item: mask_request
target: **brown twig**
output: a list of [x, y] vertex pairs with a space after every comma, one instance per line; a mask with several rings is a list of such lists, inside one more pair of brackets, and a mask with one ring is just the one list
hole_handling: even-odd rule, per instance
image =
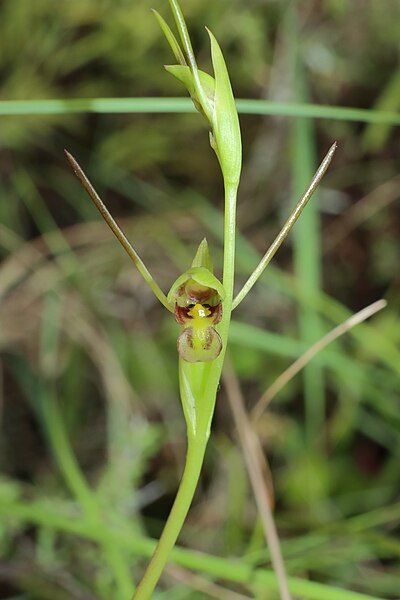
[[252, 411], [251, 415], [251, 419], [253, 423], [257, 421], [265, 409], [271, 401], [287, 384], [296, 375], [320, 352], [335, 340], [354, 327], [369, 318], [376, 313], [386, 307], [387, 303], [385, 300], [381, 299], [358, 312], [336, 327], [314, 344], [279, 376], [261, 397]]
[[380, 185], [358, 201], [353, 205], [343, 214], [341, 218], [336, 219], [334, 223], [324, 231], [323, 249], [324, 253], [328, 253], [338, 246], [353, 230], [372, 217], [378, 212], [400, 197], [400, 176], [396, 176]]
[[172, 565], [167, 567], [168, 573], [176, 579], [194, 590], [207, 594], [208, 596], [217, 600], [250, 600], [249, 596], [238, 593], [207, 580], [203, 577], [188, 570], [178, 565]]
[[231, 407], [241, 443], [249, 477], [253, 490], [260, 517], [262, 522], [265, 536], [270, 553], [272, 564], [278, 580], [281, 600], [291, 600], [285, 567], [281, 551], [279, 539], [273, 516], [268, 489], [263, 475], [264, 457], [257, 437], [253, 430], [244, 407], [244, 400], [238, 380], [231, 364], [227, 361], [224, 370], [223, 378], [229, 402]]

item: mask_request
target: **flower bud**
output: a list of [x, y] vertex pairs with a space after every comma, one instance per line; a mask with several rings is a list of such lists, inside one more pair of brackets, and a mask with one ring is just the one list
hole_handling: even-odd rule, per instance
[[237, 187], [240, 178], [242, 149], [241, 148], [241, 136], [238, 115], [227, 69], [221, 49], [214, 35], [207, 29], [211, 43], [211, 51], [214, 73], [214, 77], [198, 69], [185, 23], [179, 5], [172, 4], [174, 14], [187, 56], [181, 48], [178, 41], [164, 19], [154, 10], [156, 17], [178, 63], [177, 65], [166, 66], [166, 70], [184, 84], [190, 95], [196, 108], [207, 119], [210, 129], [210, 144], [216, 154], [220, 164], [225, 183], [231, 186]]

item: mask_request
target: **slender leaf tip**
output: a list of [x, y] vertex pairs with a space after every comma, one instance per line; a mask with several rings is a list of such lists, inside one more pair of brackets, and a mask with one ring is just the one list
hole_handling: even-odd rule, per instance
[[106, 223], [114, 234], [119, 242], [133, 262], [145, 281], [151, 289], [156, 297], [166, 309], [173, 313], [173, 307], [169, 302], [166, 296], [149, 271], [136, 251], [131, 244], [123, 231], [110, 213], [86, 175], [74, 157], [64, 148], [65, 155], [73, 171]]
[[233, 309], [235, 309], [245, 297], [259, 278], [289, 234], [289, 233], [312, 196], [331, 163], [333, 156], [337, 148], [337, 140], [331, 146], [321, 163], [307, 188], [286, 221], [281, 230], [262, 258], [258, 265], [254, 270], [240, 291], [233, 300]]
[[242, 159], [242, 149], [240, 128], [237, 110], [229, 74], [221, 47], [214, 35], [208, 27], [205, 27], [211, 41], [211, 54], [214, 72], [215, 86], [214, 104], [212, 118], [212, 137], [210, 142], [218, 157], [225, 182], [237, 186], [240, 178]]
[[64, 147], [64, 153], [68, 161], [71, 165], [75, 173], [79, 172], [80, 170], [79, 166], [77, 162], [70, 152], [66, 149]]
[[185, 56], [181, 48], [179, 43], [171, 29], [168, 24], [162, 16], [155, 9], [151, 9], [171, 49], [178, 63], [182, 65], [187, 65], [186, 61]]

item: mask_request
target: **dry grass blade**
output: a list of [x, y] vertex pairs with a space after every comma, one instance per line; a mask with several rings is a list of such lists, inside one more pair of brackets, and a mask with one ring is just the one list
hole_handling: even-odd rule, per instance
[[278, 377], [262, 396], [252, 411], [252, 422], [258, 421], [262, 413], [274, 397], [284, 388], [286, 384], [304, 368], [314, 357], [331, 343], [348, 331], [357, 325], [369, 318], [376, 313], [386, 307], [387, 302], [382, 299], [366, 307], [352, 316], [332, 330], [321, 339], [313, 345]]
[[217, 600], [250, 600], [250, 597], [233, 591], [209, 581], [203, 577], [177, 565], [172, 565], [167, 568], [168, 573], [175, 579], [185, 584], [189, 587]]
[[278, 580], [281, 600], [291, 600], [285, 567], [281, 551], [279, 539], [272, 512], [270, 497], [263, 473], [263, 463], [264, 459], [257, 436], [254, 432], [244, 407], [244, 401], [238, 380], [231, 364], [227, 360], [223, 376], [228, 398], [233, 414], [236, 427], [237, 427], [249, 476], [259, 513], [263, 526], [265, 536], [271, 557], [271, 561]]
[[334, 224], [325, 230], [324, 235], [323, 249], [326, 254], [335, 248], [356, 228], [400, 197], [400, 176], [396, 176], [390, 180], [380, 185], [353, 205], [345, 212], [341, 218], [335, 220]]
[[110, 213], [76, 160], [66, 149], [65, 154], [75, 174], [79, 180], [103, 218], [114, 234], [131, 259], [146, 282], [150, 287], [158, 299], [169, 311], [174, 312], [168, 301], [166, 296], [158, 285], [138, 254], [132, 246], [124, 233]]

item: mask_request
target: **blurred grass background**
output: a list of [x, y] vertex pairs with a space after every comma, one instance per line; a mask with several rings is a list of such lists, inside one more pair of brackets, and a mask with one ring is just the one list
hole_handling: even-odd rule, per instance
[[[160, 308], [76, 182], [63, 157], [64, 146], [75, 155], [165, 291], [188, 264], [200, 239], [207, 235], [220, 274], [222, 189], [218, 168], [200, 117], [194, 114], [69, 114], [0, 116], [0, 407], [1, 411], [0, 550], [0, 599], [128, 599], [132, 581], [139, 578], [152, 547], [148, 539], [159, 535], [177, 489], [185, 452], [185, 432], [177, 388], [176, 325]], [[304, 598], [346, 598], [334, 586], [380, 598], [400, 598], [400, 459], [399, 188], [399, 130], [393, 124], [342, 120], [336, 106], [397, 113], [400, 106], [399, 48], [400, 6], [396, 0], [303, 0], [188, 0], [182, 1], [202, 67], [211, 68], [204, 23], [212, 29], [224, 49], [236, 96], [282, 102], [306, 102], [331, 106], [326, 118], [241, 115], [245, 163], [239, 201], [237, 287], [254, 267], [335, 138], [340, 147], [318, 193], [277, 258], [238, 311], [232, 327], [231, 356], [251, 409], [263, 391], [302, 351], [354, 311], [383, 296], [390, 304], [383, 312], [330, 347], [281, 392], [256, 426], [269, 460], [275, 484], [276, 516], [289, 575], [330, 585]], [[182, 91], [161, 66], [173, 60], [150, 12], [151, 5], [167, 16], [167, 2], [115, 0], [28, 1], [3, 0], [0, 7], [0, 101], [20, 100], [178, 96]], [[267, 576], [270, 565], [226, 397], [222, 387], [202, 480], [179, 545], [204, 552], [202, 556], [180, 550], [164, 577], [157, 598], [275, 598]]]

